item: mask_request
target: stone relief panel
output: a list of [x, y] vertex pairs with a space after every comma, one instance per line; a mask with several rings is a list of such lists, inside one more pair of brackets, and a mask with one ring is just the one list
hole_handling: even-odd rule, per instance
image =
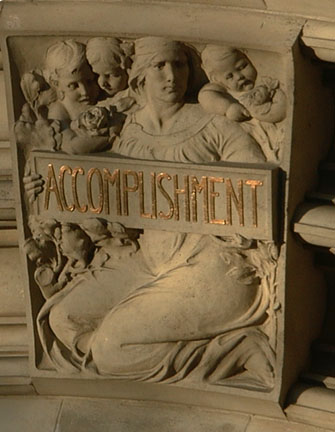
[[[161, 383], [178, 383], [200, 388], [229, 386], [271, 392], [275, 383], [279, 303], [277, 289], [277, 274], [279, 247], [274, 236], [243, 235], [242, 227], [250, 222], [252, 229], [257, 229], [257, 211], [264, 182], [251, 177], [235, 181], [223, 176], [184, 177], [184, 188], [173, 175], [174, 189], [170, 194], [166, 185], [173, 180], [161, 164], [167, 161], [178, 166], [231, 163], [253, 169], [253, 164], [262, 164], [266, 171], [280, 165], [284, 144], [286, 101], [284, 86], [269, 64], [265, 74], [254, 66], [252, 56], [235, 47], [191, 44], [159, 37], [146, 37], [125, 41], [112, 36], [55, 40], [44, 44], [32, 68], [20, 65], [18, 74], [23, 98], [15, 129], [25, 194], [26, 239], [24, 245], [35, 283], [40, 292], [42, 306], [33, 318], [41, 347], [38, 368], [68, 375], [94, 376]], [[160, 226], [128, 224], [120, 217], [129, 214], [128, 203], [135, 194], [143, 195], [143, 172], [131, 170], [124, 172], [92, 169], [87, 176], [87, 205], [82, 200], [83, 187], [78, 179], [86, 175], [82, 166], [74, 164], [75, 154], [94, 164], [97, 154], [108, 162], [114, 156], [139, 161], [155, 161], [156, 172], [151, 171], [151, 213], [141, 212], [141, 217], [154, 222], [160, 221]], [[169, 229], [165, 222], [182, 217], [189, 223], [195, 222], [196, 195], [204, 195], [203, 222], [218, 229], [212, 235], [200, 229]], [[109, 184], [116, 187], [117, 218], [104, 215], [105, 193]], [[50, 161], [47, 175], [37, 172], [33, 161], [36, 155], [47, 152]], [[226, 218], [215, 217], [215, 206], [224, 183]], [[55, 175], [52, 167], [55, 154], [70, 158]], [[166, 211], [157, 209], [157, 192], [165, 199]], [[58, 209], [51, 218], [47, 211], [50, 199]], [[36, 203], [43, 198], [45, 204], [42, 212]], [[250, 206], [250, 221], [246, 221], [245, 209]], [[178, 200], [183, 195], [184, 207], [180, 210]], [[234, 227], [226, 235], [224, 226]], [[250, 193], [246, 199], [246, 186]]]

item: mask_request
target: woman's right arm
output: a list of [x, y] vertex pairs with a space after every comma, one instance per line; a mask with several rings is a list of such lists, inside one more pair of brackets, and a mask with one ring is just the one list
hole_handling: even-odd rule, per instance
[[29, 203], [33, 203], [39, 194], [43, 191], [44, 181], [41, 175], [39, 174], [31, 173], [27, 173], [23, 178], [24, 189], [28, 198]]
[[244, 163], [262, 163], [266, 162], [266, 158], [260, 146], [250, 135], [246, 133], [238, 123], [232, 122], [227, 119], [218, 116], [217, 115], [213, 121], [213, 125], [216, 129], [217, 135], [216, 139], [217, 141], [216, 145], [221, 161], [237, 162]]

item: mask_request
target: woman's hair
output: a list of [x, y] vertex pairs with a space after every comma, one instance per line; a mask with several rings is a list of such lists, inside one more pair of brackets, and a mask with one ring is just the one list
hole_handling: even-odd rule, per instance
[[65, 70], [71, 73], [82, 68], [87, 62], [85, 45], [79, 42], [72, 40], [66, 40], [64, 41], [59, 41], [48, 48], [46, 54], [44, 68], [44, 77], [49, 84], [53, 86], [57, 85], [60, 71]]
[[120, 39], [111, 37], [110, 38], [102, 37], [91, 38], [87, 43], [86, 54], [88, 61], [93, 68], [94, 64], [102, 62], [107, 66], [114, 65], [120, 66], [123, 69], [127, 70], [131, 65], [131, 56], [133, 53], [133, 47], [131, 43], [123, 42]]
[[195, 50], [182, 42], [170, 40], [162, 37], [144, 37], [135, 41], [135, 52], [132, 66], [129, 75], [129, 79], [128, 83], [131, 90], [136, 94], [137, 98], [142, 96], [145, 80], [146, 72], [154, 60], [157, 55], [165, 49], [173, 49], [180, 50], [185, 53], [188, 61], [189, 71], [188, 87], [186, 92], [185, 99], [189, 99], [196, 98], [196, 93], [201, 86], [199, 77], [200, 67], [200, 60]]

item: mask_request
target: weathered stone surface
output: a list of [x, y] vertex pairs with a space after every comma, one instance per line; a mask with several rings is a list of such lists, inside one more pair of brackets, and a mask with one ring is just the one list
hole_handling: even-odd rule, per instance
[[201, 409], [200, 408], [165, 404], [125, 401], [89, 400], [83, 401], [65, 400], [62, 406], [56, 432], [72, 432], [76, 431], [85, 432], [133, 432], [137, 431], [154, 432], [159, 431], [166, 432], [245, 432], [249, 421], [249, 416]]
[[[35, 4], [18, 4], [5, 5], [1, 18], [7, 46], [5, 66], [10, 59], [11, 119], [15, 124], [16, 142], [12, 142], [22, 202], [21, 242], [31, 263], [25, 262], [27, 297], [31, 302], [32, 372], [39, 380], [77, 377], [79, 383], [92, 376], [98, 384], [105, 379], [158, 382], [157, 391], [162, 399], [166, 388], [178, 394], [180, 386], [229, 395], [251, 397], [247, 412], [253, 409], [258, 398], [282, 404], [287, 390], [306, 362], [310, 343], [319, 331], [324, 301], [321, 278], [312, 268], [311, 256], [299, 248], [288, 229], [294, 210], [316, 178], [315, 168], [331, 138], [329, 92], [321, 88], [320, 70], [302, 56], [296, 40], [306, 20], [263, 13], [267, 6], [258, 2], [240, 1], [238, 6], [258, 9], [251, 14], [234, 8], [198, 7], [189, 15], [189, 4], [156, 2], [150, 5], [119, 2], [92, 4], [84, 2], [78, 16], [74, 15], [71, 3], [40, 2], [37, 17]], [[181, 183], [179, 177], [169, 175], [162, 162], [185, 163], [233, 162], [253, 175], [257, 170], [248, 163], [275, 163], [282, 174], [279, 206], [274, 191], [267, 199], [271, 209], [280, 208], [278, 221], [260, 199], [263, 212], [284, 229], [281, 237], [268, 239], [248, 232], [247, 239], [233, 234], [235, 221], [244, 226], [244, 205], [252, 211], [252, 225], [257, 226], [257, 190], [264, 181], [241, 177], [233, 184], [222, 176], [205, 175], [203, 182]], [[55, 152], [73, 153], [94, 162], [93, 151], [106, 158], [107, 143], [117, 155], [138, 159], [139, 168], [144, 158], [155, 162], [151, 167], [151, 211], [143, 205], [143, 172], [139, 169], [118, 175], [92, 166], [87, 168], [68, 166], [66, 159], [55, 175], [52, 170]], [[204, 223], [233, 226], [231, 239], [202, 233], [169, 232], [169, 219], [183, 216], [188, 224], [197, 213], [195, 195], [205, 194]], [[130, 211], [129, 200], [137, 196], [142, 218], [159, 222], [155, 233], [146, 225], [143, 232], [133, 232], [136, 224], [124, 227], [119, 221], [101, 217], [108, 200], [106, 190], [115, 184], [117, 209], [123, 217]], [[35, 149], [46, 151], [50, 162], [44, 184], [29, 162]], [[37, 215], [33, 202], [38, 194], [46, 208], [51, 195], [66, 217]], [[227, 217], [214, 216], [220, 183], [225, 185]], [[166, 209], [155, 208], [157, 190], [165, 199]], [[71, 220], [76, 212], [85, 214], [89, 209], [95, 218]], [[102, 62], [95, 54], [108, 58], [114, 48], [119, 56]], [[248, 205], [243, 196], [245, 184], [252, 192]], [[163, 185], [173, 180], [174, 190], [168, 194]], [[312, 96], [316, 106], [304, 109]], [[83, 15], [92, 20], [88, 31]], [[106, 39], [95, 38], [104, 28]], [[192, 82], [199, 72], [203, 80]], [[66, 34], [78, 34], [74, 41]], [[233, 78], [237, 72], [243, 84]], [[184, 204], [179, 214], [178, 200]], [[78, 187], [81, 175], [85, 181]]]
[[253, 418], [247, 428], [246, 432], [307, 432], [329, 432], [335, 429], [326, 429], [318, 427], [310, 426], [304, 424], [286, 421], [278, 421], [274, 420], [257, 418]]
[[0, 248], [0, 261], [5, 270], [1, 274], [0, 294], [1, 298], [0, 307], [0, 316], [25, 316], [25, 308], [24, 291], [22, 275], [18, 270], [20, 267], [20, 262], [19, 249], [15, 247], [5, 247], [13, 244], [13, 240], [11, 233], [17, 230], [0, 230], [0, 243], [3, 247]]
[[[9, 132], [8, 119], [7, 108], [5, 103], [1, 103], [0, 106], [0, 141], [7, 141], [9, 137]], [[1, 69], [0, 72], [0, 95], [3, 99], [5, 102], [6, 98], [5, 87], [4, 73]]]
[[28, 432], [54, 432], [58, 413], [60, 408], [61, 400], [53, 400], [33, 398], [21, 398], [9, 397], [7, 398], [0, 398], [0, 426], [2, 432], [17, 432], [21, 430]]
[[[279, 164], [285, 151], [284, 133], [287, 114], [287, 96], [278, 78], [272, 77], [274, 63], [281, 66], [281, 55], [255, 53], [256, 68], [248, 55], [233, 46], [207, 44], [205, 48], [156, 35], [130, 40], [96, 37], [85, 40], [52, 40], [44, 38], [34, 57], [27, 59], [31, 71], [21, 59], [21, 48], [33, 47], [34, 38], [10, 39], [9, 48], [20, 74], [20, 87], [25, 100], [15, 126], [19, 171], [24, 171], [25, 202], [23, 206], [24, 229], [31, 234], [23, 244], [32, 265], [28, 266], [32, 307], [35, 330], [39, 336], [36, 351], [40, 370], [51, 369], [62, 376], [93, 373], [109, 378], [183, 385], [221, 392], [226, 386], [264, 392], [274, 398], [279, 385], [275, 364], [280, 304], [277, 291], [278, 235], [273, 229], [276, 224], [276, 178], [272, 163]], [[257, 81], [258, 69], [267, 76]], [[205, 163], [218, 162], [217, 168]], [[76, 156], [58, 156], [60, 152]]]

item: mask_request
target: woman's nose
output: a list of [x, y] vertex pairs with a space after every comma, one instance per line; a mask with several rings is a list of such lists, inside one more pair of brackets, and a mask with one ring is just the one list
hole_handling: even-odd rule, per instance
[[165, 75], [167, 80], [170, 81], [174, 81], [176, 76], [176, 73], [175, 68], [172, 64], [168, 63], [165, 66]]

